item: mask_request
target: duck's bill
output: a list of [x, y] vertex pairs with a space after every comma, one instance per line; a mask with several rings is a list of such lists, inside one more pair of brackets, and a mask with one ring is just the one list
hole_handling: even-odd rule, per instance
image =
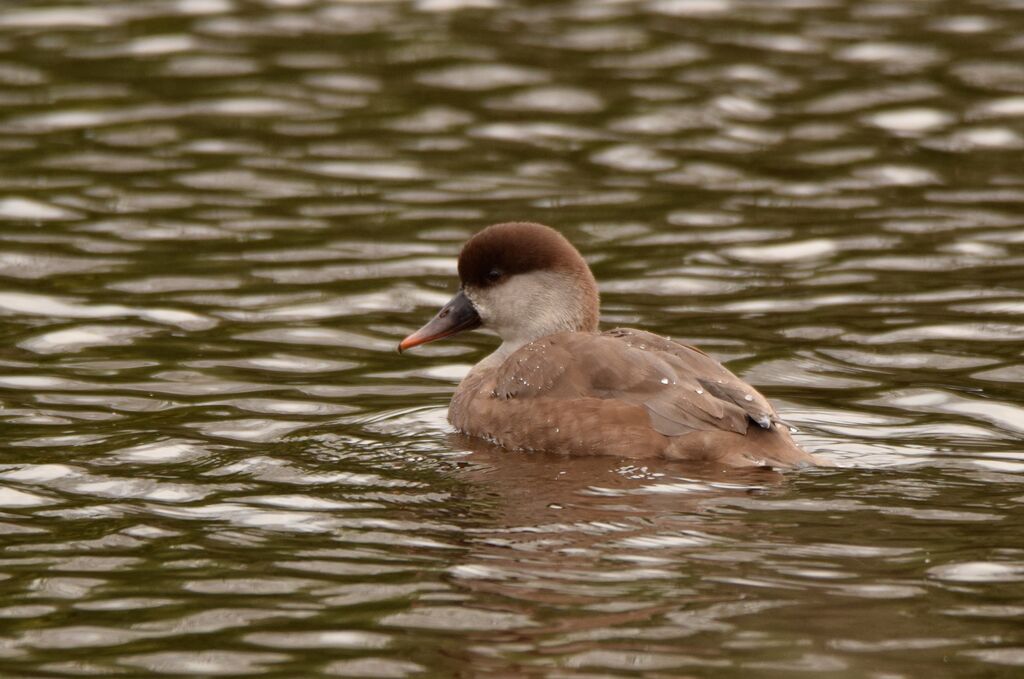
[[411, 348], [479, 327], [482, 322], [479, 315], [470, 301], [461, 290], [426, 324], [418, 330], [401, 341], [398, 347], [399, 353]]

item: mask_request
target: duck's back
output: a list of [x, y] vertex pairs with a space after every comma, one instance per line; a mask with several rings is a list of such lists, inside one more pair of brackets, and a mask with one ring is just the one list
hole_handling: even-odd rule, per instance
[[617, 329], [602, 333], [569, 332], [554, 334], [521, 347], [498, 366], [482, 366], [469, 374], [454, 395], [448, 417], [456, 428], [468, 434], [487, 438], [509, 448], [572, 453], [719, 461], [730, 464], [776, 464], [789, 466], [815, 463], [815, 459], [795, 445], [767, 399], [702, 351], [641, 330]]

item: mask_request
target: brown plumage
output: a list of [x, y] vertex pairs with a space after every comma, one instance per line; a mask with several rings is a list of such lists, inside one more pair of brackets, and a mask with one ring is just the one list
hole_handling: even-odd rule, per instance
[[550, 227], [526, 222], [490, 226], [467, 241], [459, 257], [460, 293], [428, 324], [402, 342], [400, 350], [481, 325], [494, 329], [504, 339], [501, 348], [472, 369], [454, 393], [448, 419], [459, 431], [495, 442], [507, 448], [572, 453], [710, 461], [731, 465], [805, 466], [817, 461], [797, 446], [770, 403], [762, 395], [701, 350], [641, 330], [621, 329], [597, 333], [598, 301], [596, 283], [584, 260], [568, 241]]

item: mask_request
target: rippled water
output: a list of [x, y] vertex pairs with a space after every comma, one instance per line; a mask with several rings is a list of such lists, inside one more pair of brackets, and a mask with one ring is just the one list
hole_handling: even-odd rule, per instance
[[[0, 285], [3, 452], [0, 462], [0, 670], [3, 676], [627, 676], [1011, 677], [1024, 671], [1024, 5], [1018, 0], [675, 0], [541, 3], [486, 0], [351, 3], [322, 0], [127, 0], [104, 2], [5, 2], [0, 12]], [[605, 324], [638, 326], [696, 342], [767, 393], [800, 429], [798, 440], [838, 466], [781, 477], [769, 472], [698, 474], [683, 465], [500, 452], [449, 433], [444, 411], [458, 378], [495, 343], [479, 333], [398, 358], [393, 347], [450, 296], [459, 243], [485, 224], [510, 218], [551, 222], [581, 247], [602, 283]]]

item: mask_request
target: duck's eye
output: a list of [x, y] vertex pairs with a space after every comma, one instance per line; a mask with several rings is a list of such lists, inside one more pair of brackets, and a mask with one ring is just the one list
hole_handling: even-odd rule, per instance
[[489, 271], [486, 276], [488, 282], [495, 282], [501, 279], [504, 274], [500, 269], [494, 268]]

